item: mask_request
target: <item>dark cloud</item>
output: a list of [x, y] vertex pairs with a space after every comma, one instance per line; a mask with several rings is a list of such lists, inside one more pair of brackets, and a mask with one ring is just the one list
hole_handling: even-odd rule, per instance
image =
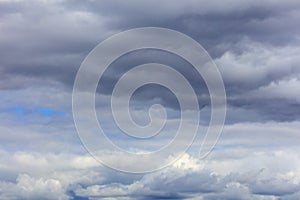
[[[299, 42], [299, 29], [296, 25], [300, 16], [297, 11], [299, 7], [299, 3], [292, 1], [282, 3], [276, 2], [266, 2], [256, 1], [249, 3], [244, 3], [232, 0], [231, 6], [218, 2], [212, 1], [212, 3], [191, 1], [176, 4], [168, 1], [162, 3], [154, 1], [141, 4], [138, 0], [130, 3], [103, 1], [99, 2], [91, 1], [80, 2], [68, 1], [61, 1], [49, 3], [35, 2], [6, 2], [1, 2], [2, 16], [3, 21], [0, 40], [1, 46], [1, 89], [25, 88], [37, 82], [43, 84], [55, 80], [63, 83], [70, 92], [76, 72], [84, 58], [96, 44], [114, 32], [142, 26], [160, 26], [175, 29], [191, 36], [203, 45], [213, 57], [219, 60], [218, 64], [223, 75], [230, 105], [234, 107], [239, 107], [256, 110], [264, 116], [262, 120], [272, 120], [287, 121], [300, 119], [296, 111], [299, 107], [298, 103], [286, 102], [282, 100], [273, 100], [271, 104], [264, 105], [252, 98], [247, 98], [246, 91], [252, 91], [276, 81], [293, 76], [297, 67], [297, 63], [278, 63], [280, 70], [272, 69], [257, 81], [260, 73], [255, 71], [258, 66], [250, 65], [247, 60], [237, 60], [242, 56], [253, 52], [253, 59], [260, 54], [248, 48], [246, 44], [259, 44], [265, 49], [279, 48], [288, 46], [295, 47]], [[137, 64], [154, 60], [167, 64], [177, 64], [177, 60], [164, 54], [160, 56], [152, 53], [152, 55], [136, 55], [120, 61], [118, 65]], [[235, 77], [226, 75], [238, 73], [234, 68], [223, 66], [229, 65], [225, 59], [228, 53], [235, 55], [228, 62], [239, 64], [239, 72], [246, 70], [250, 71], [248, 78], [235, 81]], [[198, 79], [193, 78], [194, 74], [187, 64], [180, 61], [178, 65], [189, 77], [192, 83], [197, 83]], [[111, 88], [113, 80], [119, 76], [120, 71], [112, 71], [111, 77], [106, 78], [107, 86]], [[266, 55], [266, 60], [271, 56], [275, 59], [286, 54], [281, 55], [275, 54]], [[274, 107], [280, 107], [280, 112], [274, 114]], [[172, 102], [164, 98], [167, 105], [172, 106]], [[158, 92], [162, 96], [165, 92]], [[264, 63], [258, 63], [262, 65], [269, 65]], [[165, 62], [163, 58], [167, 58]]]

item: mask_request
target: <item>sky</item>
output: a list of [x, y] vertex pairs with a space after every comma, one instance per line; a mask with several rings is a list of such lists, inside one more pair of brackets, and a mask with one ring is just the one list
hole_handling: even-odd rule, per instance
[[[112, 1], [44, 0], [0, 0], [0, 199], [172, 199], [185, 199], [214, 200], [219, 199], [296, 200], [300, 198], [300, 95], [300, 29], [298, 24], [300, 20], [300, 1], [259, 0], [247, 1], [239, 0], [217, 1], [192, 0], [180, 1], [168, 0], [162, 1], [116, 0]], [[168, 116], [167, 124], [161, 135], [152, 140], [135, 140], [123, 135], [116, 125], [110, 109], [110, 101], [115, 84], [121, 78], [123, 73], [138, 65], [155, 62], [171, 66], [185, 76], [193, 87], [201, 110], [199, 132], [192, 146], [175, 162], [162, 169], [149, 173], [136, 174], [120, 172], [96, 161], [84, 146], [77, 132], [73, 118], [72, 105], [72, 92], [75, 79], [82, 62], [97, 45], [112, 35], [134, 28], [161, 27], [181, 32], [201, 44], [216, 65], [224, 82], [227, 104], [227, 113], [222, 133], [212, 152], [202, 160], [198, 154], [204, 134], [208, 128], [212, 111], [212, 104], [207, 86], [188, 61], [169, 52], [151, 49], [133, 51], [120, 57], [112, 63], [101, 78], [95, 96], [97, 118], [108, 138], [124, 149], [138, 154], [161, 148], [174, 136], [180, 120], [180, 103], [168, 88], [153, 84], [140, 87], [133, 95], [129, 102], [133, 120], [143, 126], [149, 123], [149, 110], [153, 104], [162, 104]], [[143, 160], [128, 158], [124, 152], [103, 152], [99, 156], [119, 166], [138, 170], [157, 165], [164, 159], [172, 159], [172, 155]], [[169, 81], [168, 74], [161, 71], [139, 73], [132, 76], [129, 86], [140, 80], [145, 80], [150, 77], [162, 77]], [[174, 87], [181, 88], [180, 95], [190, 99], [180, 82], [175, 82]], [[84, 97], [79, 108], [80, 113], [86, 113]], [[129, 37], [125, 42], [134, 44], [137, 38]], [[90, 87], [89, 78], [80, 90]], [[118, 100], [122, 103], [126, 94], [124, 90]], [[106, 51], [107, 55], [117, 50], [116, 46]], [[187, 142], [183, 139], [178, 142], [178, 148]], [[154, 114], [159, 120], [162, 113]], [[87, 128], [86, 133], [93, 132]]]

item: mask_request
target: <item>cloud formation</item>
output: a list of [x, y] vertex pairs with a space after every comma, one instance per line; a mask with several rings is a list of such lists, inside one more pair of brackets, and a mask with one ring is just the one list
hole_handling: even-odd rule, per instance
[[[54, 199], [86, 198], [97, 199], [113, 198], [120, 199], [159, 199], [163, 198], [182, 199], [275, 199], [296, 199], [299, 192], [300, 175], [299, 170], [299, 156], [291, 156], [289, 150], [266, 152], [253, 152], [249, 149], [242, 160], [233, 159], [225, 160], [221, 158], [223, 153], [230, 150], [221, 151], [216, 153], [218, 158], [210, 158], [205, 161], [200, 161], [197, 157], [193, 157], [186, 154], [178, 161], [171, 166], [161, 171], [144, 175], [136, 175], [119, 173], [104, 167], [100, 167], [90, 156], [66, 155], [32, 155], [20, 152], [16, 154], [12, 155], [7, 152], [2, 152], [3, 157], [13, 156], [13, 163], [8, 163], [7, 165], [15, 163], [22, 164], [24, 172], [17, 175], [16, 182], [1, 181], [1, 198], [10, 198], [15, 199], [19, 198], [32, 199], [37, 199], [41, 198]], [[254, 159], [265, 162], [252, 167], [247, 163]], [[277, 166], [270, 166], [280, 159], [291, 164], [287, 166], [281, 161]], [[240, 172], [235, 171], [237, 161], [240, 165], [245, 167]], [[45, 171], [41, 173], [33, 169], [43, 168]], [[267, 165], [265, 164], [270, 164], [269, 168], [259, 168]], [[32, 159], [29, 165], [27, 157]], [[12, 169], [15, 174], [19, 170]], [[27, 170], [23, 167], [28, 166]]]
[[[300, 4], [298, 0], [278, 1], [260, 0], [248, 1], [232, 0], [224, 2], [191, 0], [176, 2], [172, 0], [160, 1], [119, 0], [113, 1], [71, 1], [67, 0], [45, 1], [11, 1], [1, 0], [0, 5], [0, 184], [0, 199], [169, 199], [202, 199], [206, 200], [223, 199], [299, 199], [300, 193], [299, 125], [300, 113], [300, 99], [299, 36]], [[226, 87], [228, 106], [227, 118], [223, 133], [218, 144], [206, 160], [198, 160], [199, 140], [189, 150], [178, 162], [167, 168], [153, 173], [132, 175], [117, 172], [101, 165], [87, 154], [77, 135], [72, 116], [72, 105], [71, 92], [76, 73], [82, 61], [97, 44], [113, 34], [130, 28], [156, 26], [174, 29], [190, 36], [204, 46], [219, 68]], [[113, 124], [108, 102], [114, 85], [124, 72], [134, 66], [150, 62], [156, 62], [172, 66], [186, 76], [197, 90], [200, 106], [206, 105], [201, 112], [201, 131], [205, 130], [209, 121], [211, 108], [207, 87], [189, 63], [173, 54], [161, 51], [146, 50], [132, 52], [123, 56], [114, 62], [103, 78], [103, 85], [99, 84], [96, 105], [98, 117], [103, 120], [104, 128], [110, 133], [109, 137], [116, 139], [116, 143], [135, 152], [163, 146], [167, 137], [171, 137], [177, 121], [180, 115], [178, 102], [170, 91], [157, 86], [146, 86], [137, 91], [132, 101], [132, 113], [138, 122], [143, 123], [148, 120], [148, 108], [156, 102], [166, 106], [170, 120], [170, 125], [166, 135], [155, 143], [147, 141], [139, 143], [125, 139]], [[129, 161], [121, 155], [113, 155], [118, 162], [138, 167], [143, 167], [137, 160]], [[147, 73], [137, 78], [143, 79]]]

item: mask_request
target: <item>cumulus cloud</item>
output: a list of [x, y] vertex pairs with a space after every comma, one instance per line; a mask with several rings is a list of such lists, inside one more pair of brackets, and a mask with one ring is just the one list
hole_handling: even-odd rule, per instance
[[[40, 174], [29, 168], [22, 173], [18, 174], [15, 181], [1, 181], [1, 198], [10, 198], [15, 199], [19, 198], [32, 199], [37, 199], [43, 197], [50, 199], [69, 199], [77, 197], [94, 199], [101, 198], [117, 198], [146, 199], [150, 198], [211, 199], [262, 199], [283, 198], [281, 199], [296, 197], [299, 192], [300, 176], [299, 166], [300, 160], [299, 156], [289, 156], [289, 150], [266, 152], [252, 152], [250, 149], [242, 159], [236, 159], [237, 162], [242, 163], [248, 167], [238, 172], [236, 170], [236, 163], [228, 160], [219, 160], [227, 149], [222, 152], [214, 152], [221, 155], [203, 161], [186, 153], [180, 160], [164, 170], [144, 175], [136, 175], [119, 173], [100, 166], [93, 162], [88, 155], [79, 157], [75, 155], [62, 156], [60, 155], [50, 155], [46, 156], [46, 160], [54, 157], [58, 162], [47, 162], [52, 169], [46, 173]], [[265, 158], [274, 161], [284, 158], [284, 163], [289, 162], [294, 164], [284, 167], [284, 169], [277, 170], [285, 164], [268, 168], [259, 168], [264, 166]], [[257, 166], [251, 166], [246, 162], [251, 162], [253, 159], [263, 161]], [[45, 166], [46, 161], [41, 162], [32, 162], [37, 167]], [[79, 159], [81, 163], [76, 163]], [[66, 160], [71, 164], [66, 164]]]
[[67, 194], [66, 196], [65, 191], [61, 184], [59, 180], [51, 179], [45, 179], [43, 178], [35, 179], [26, 174], [20, 174], [17, 179], [15, 185], [13, 184], [5, 183], [1, 183], [1, 187], [2, 193], [1, 198], [6, 199], [16, 199], [20, 198], [25, 199], [59, 199], [63, 200], [64, 199], [68, 199]]

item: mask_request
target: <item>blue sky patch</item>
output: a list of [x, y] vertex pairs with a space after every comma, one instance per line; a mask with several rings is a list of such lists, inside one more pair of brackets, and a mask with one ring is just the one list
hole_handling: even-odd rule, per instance
[[17, 117], [18, 119], [22, 119], [27, 116], [32, 115], [37, 115], [45, 117], [64, 117], [65, 115], [65, 113], [61, 111], [51, 109], [47, 108], [40, 108], [42, 107], [34, 108], [28, 108], [21, 106], [15, 106], [8, 109], [9, 112], [13, 112]]

